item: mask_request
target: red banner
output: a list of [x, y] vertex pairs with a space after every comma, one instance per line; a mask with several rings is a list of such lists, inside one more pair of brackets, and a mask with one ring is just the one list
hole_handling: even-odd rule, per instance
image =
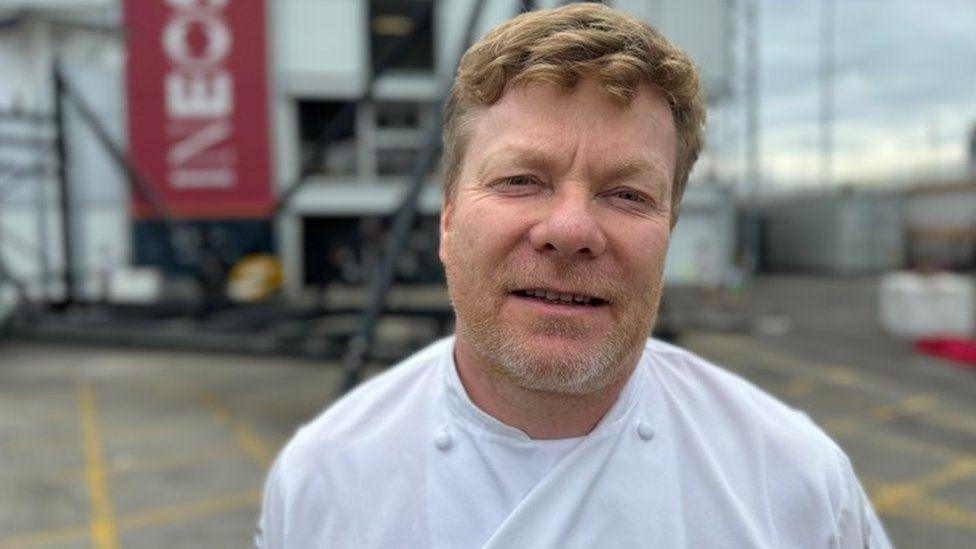
[[[123, 0], [128, 51], [127, 76], [129, 153], [136, 169], [145, 176], [175, 217], [195, 219], [267, 218], [272, 205], [266, 25], [265, 0]], [[133, 196], [133, 213], [138, 220], [159, 217], [142, 197]]]

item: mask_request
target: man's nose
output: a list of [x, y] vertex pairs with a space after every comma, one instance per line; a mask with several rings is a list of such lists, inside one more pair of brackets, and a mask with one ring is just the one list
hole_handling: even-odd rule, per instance
[[588, 191], [574, 190], [563, 192], [557, 192], [544, 208], [541, 220], [530, 230], [529, 239], [536, 251], [565, 259], [590, 258], [601, 255], [607, 246], [606, 237], [593, 212], [594, 205]]

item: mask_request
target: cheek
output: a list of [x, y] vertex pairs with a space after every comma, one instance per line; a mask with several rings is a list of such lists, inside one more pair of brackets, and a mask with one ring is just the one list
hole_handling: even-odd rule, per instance
[[655, 228], [655, 230], [620, 232], [621, 239], [617, 239], [622, 245], [622, 256], [626, 258], [626, 267], [632, 276], [638, 280], [659, 285], [663, 271], [669, 243], [669, 231], [665, 228]]
[[455, 219], [455, 230], [452, 236], [456, 254], [465, 256], [475, 263], [485, 263], [491, 265], [496, 265], [517, 247], [519, 242], [527, 232], [524, 219], [500, 208], [488, 208], [484, 209], [473, 209]]

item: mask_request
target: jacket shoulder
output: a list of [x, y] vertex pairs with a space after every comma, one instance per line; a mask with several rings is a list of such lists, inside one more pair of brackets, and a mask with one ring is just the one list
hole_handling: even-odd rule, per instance
[[299, 429], [279, 455], [281, 473], [290, 478], [306, 478], [329, 468], [342, 470], [342, 466], [355, 466], [352, 456], [366, 457], [385, 456], [401, 441], [408, 443], [410, 434], [422, 428], [432, 391], [439, 381], [439, 362], [450, 356], [454, 341], [449, 338], [432, 344], [384, 372], [364, 382]]

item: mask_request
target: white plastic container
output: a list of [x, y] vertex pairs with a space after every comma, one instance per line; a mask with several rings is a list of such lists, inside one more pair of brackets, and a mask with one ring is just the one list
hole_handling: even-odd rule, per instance
[[950, 335], [972, 337], [976, 331], [976, 286], [972, 277], [955, 274], [945, 273], [926, 275], [907, 272], [896, 272], [883, 275], [880, 285], [879, 306], [880, 318], [883, 328], [894, 336], [914, 338]]
[[163, 300], [164, 284], [164, 278], [162, 272], [156, 269], [148, 267], [134, 267], [116, 270], [111, 276], [109, 286], [109, 299], [111, 303], [130, 305], [146, 305], [158, 303]]

